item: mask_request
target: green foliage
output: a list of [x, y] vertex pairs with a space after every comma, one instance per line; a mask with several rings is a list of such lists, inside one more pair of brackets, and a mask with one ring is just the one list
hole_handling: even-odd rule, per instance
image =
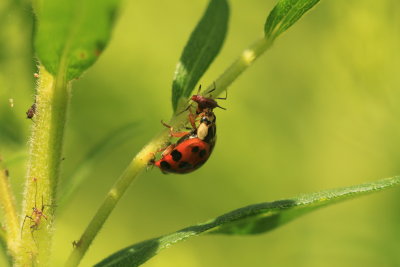
[[274, 39], [294, 24], [303, 15], [311, 8], [319, 2], [319, 0], [280, 0], [270, 13], [267, 19], [264, 27], [265, 35], [268, 38]]
[[[35, 0], [34, 7], [37, 19], [35, 38], [35, 48], [40, 61], [45, 67], [39, 78], [39, 84], [47, 84], [39, 94], [38, 101], [38, 107], [39, 113], [35, 116], [32, 127], [38, 139], [33, 138], [33, 144], [37, 145], [38, 150], [31, 150], [30, 157], [37, 157], [30, 164], [33, 171], [26, 177], [36, 177], [38, 182], [33, 183], [31, 179], [27, 181], [27, 201], [22, 205], [24, 209], [18, 218], [22, 218], [27, 214], [31, 214], [32, 208], [37, 206], [37, 201], [47, 204], [45, 212], [47, 218], [41, 222], [38, 228], [33, 232], [27, 224], [21, 236], [17, 228], [18, 237], [23, 236], [24, 240], [17, 257], [22, 257], [20, 266], [39, 265], [37, 264], [50, 265], [48, 259], [50, 255], [58, 261], [65, 256], [65, 250], [53, 249], [50, 240], [54, 233], [53, 223], [55, 214], [61, 214], [53, 212], [54, 208], [63, 208], [60, 202], [56, 202], [53, 198], [53, 187], [57, 186], [60, 159], [65, 156], [71, 158], [83, 151], [76, 152], [80, 147], [75, 144], [84, 143], [89, 136], [80, 132], [83, 128], [92, 130], [92, 123], [71, 124], [76, 140], [70, 141], [76, 150], [65, 155], [61, 150], [62, 139], [69, 95], [60, 94], [60, 92], [70, 92], [70, 80], [78, 77], [94, 63], [109, 40], [111, 29], [115, 19], [117, 0], [85, 0], [81, 1], [75, 0], [68, 1], [54, 0]], [[271, 68], [280, 72], [280, 64], [284, 65], [285, 79], [290, 76], [294, 78], [292, 83], [287, 84], [281, 84], [281, 80], [271, 76], [268, 82], [269, 90], [259, 91], [251, 101], [251, 108], [241, 109], [239, 113], [229, 112], [231, 118], [235, 118], [233, 122], [241, 122], [239, 126], [234, 123], [235, 131], [229, 128], [230, 133], [240, 134], [242, 139], [254, 143], [250, 146], [243, 146], [239, 143], [235, 143], [235, 149], [242, 154], [250, 153], [256, 158], [275, 166], [270, 168], [275, 170], [273, 172], [261, 164], [254, 164], [254, 169], [246, 169], [246, 174], [259, 170], [263, 170], [263, 176], [271, 177], [292, 176], [294, 172], [296, 176], [305, 178], [298, 183], [314, 186], [317, 182], [313, 180], [314, 176], [306, 180], [310, 172], [317, 173], [325, 170], [324, 177], [331, 178], [326, 175], [329, 171], [326, 163], [331, 161], [330, 156], [324, 161], [315, 162], [315, 153], [320, 158], [337, 153], [342, 157], [342, 151], [348, 151], [352, 149], [333, 151], [325, 148], [326, 143], [335, 145], [339, 142], [331, 142], [333, 133], [331, 131], [329, 136], [325, 134], [325, 127], [344, 130], [333, 123], [332, 118], [340, 118], [340, 112], [346, 108], [334, 109], [326, 111], [322, 108], [330, 105], [321, 104], [318, 110], [314, 107], [302, 109], [303, 105], [309, 105], [306, 99], [311, 95], [315, 102], [321, 100], [318, 89], [330, 87], [325, 83], [326, 77], [322, 73], [318, 75], [306, 75], [298, 73], [304, 84], [298, 83], [291, 66], [297, 59], [291, 55], [284, 55], [270, 60], [268, 67], [255, 75], [261, 76], [267, 73], [274, 73]], [[102, 261], [96, 266], [138, 266], [150, 259], [162, 250], [180, 241], [203, 234], [250, 235], [265, 233], [273, 230], [316, 209], [349, 199], [353, 199], [368, 193], [377, 192], [400, 184], [400, 176], [367, 184], [303, 195], [299, 197], [247, 206], [222, 215], [208, 222], [188, 227], [176, 232], [141, 242], [119, 251]], [[219, 53], [225, 38], [228, 26], [229, 10], [227, 0], [210, 0], [206, 11], [191, 35], [184, 49], [177, 67], [172, 87], [172, 104], [175, 112], [180, 103], [190, 95], [194, 87]], [[244, 50], [234, 63], [216, 80], [217, 89], [213, 94], [217, 95], [235, 81], [238, 77], [242, 73], [272, 45], [274, 40], [293, 25], [309, 10], [319, 2], [319, 0], [280, 0], [270, 13], [265, 24], [265, 35]], [[155, 137], [137, 154], [121, 177], [111, 189], [107, 195], [103, 204], [91, 221], [80, 239], [76, 237], [63, 241], [64, 243], [74, 240], [75, 246], [66, 266], [77, 266], [93, 241], [98, 234], [102, 226], [134, 179], [146, 168], [149, 161], [152, 157], [169, 139], [169, 133], [167, 129], [166, 129]], [[67, 160], [63, 171], [65, 179], [65, 191], [58, 192], [61, 200], [70, 200], [71, 194], [91, 172], [101, 173], [96, 181], [96, 185], [101, 184], [109, 173], [109, 167], [124, 156], [108, 160], [106, 164], [97, 164], [100, 158], [116, 147], [120, 147], [126, 137], [136, 141], [135, 147], [143, 145], [139, 134], [130, 131], [136, 127], [132, 124], [123, 129], [119, 129], [103, 139], [91, 149], [83, 161], [71, 165]], [[390, 126], [396, 123], [396, 115], [393, 120], [384, 121], [386, 114], [377, 108], [377, 102], [375, 96], [371, 97], [373, 115], [379, 119], [375, 123], [380, 127], [370, 127], [369, 121], [366, 131], [372, 135], [379, 128], [379, 133], [374, 136], [375, 140], [362, 143], [362, 147], [370, 150], [374, 155], [385, 154], [381, 159], [373, 158], [374, 164], [387, 165], [386, 169], [382, 167], [376, 172], [391, 171], [390, 164], [397, 167], [395, 151], [391, 155], [389, 149], [379, 151], [376, 147], [382, 148], [385, 144], [392, 148], [396, 141], [383, 138], [390, 135], [384, 131], [388, 129], [393, 132]], [[18, 148], [25, 143], [22, 132], [23, 128], [14, 120], [21, 119], [25, 111], [21, 109], [15, 114], [3, 105], [0, 114], [0, 144], [9, 144], [11, 149]], [[359, 92], [355, 93], [348, 88], [357, 87], [357, 82], [363, 78], [361, 73], [347, 73], [364, 66], [365, 58], [363, 54], [360, 58], [354, 61], [358, 68], [345, 65], [349, 68], [342, 68], [343, 62], [339, 62], [340, 67], [336, 69], [345, 70], [344, 80], [348, 82], [344, 87], [343, 91], [354, 93], [346, 100], [353, 105], [353, 101], [359, 96]], [[108, 112], [120, 104], [114, 104], [107, 97], [107, 101], [102, 102], [97, 99], [85, 107], [90, 110], [96, 105], [101, 108], [100, 118], [105, 121], [110, 120]], [[168, 199], [170, 190], [162, 190], [166, 191], [150, 197], [151, 201], [144, 201], [140, 203], [142, 209], [152, 210], [151, 204]], [[86, 98], [81, 95], [82, 99], [93, 99], [93, 95], [99, 95], [100, 88], [107, 88], [97, 74], [85, 81], [98, 91]], [[248, 166], [231, 155], [227, 155], [226, 159], [219, 159], [218, 166]], [[71, 203], [84, 203], [93, 201], [93, 197], [100, 187], [92, 186], [79, 201], [71, 201]], [[131, 66], [139, 63], [130, 61], [118, 69], [118, 77], [126, 77], [131, 74]], [[221, 141], [218, 146], [220, 150], [230, 151], [232, 147], [232, 135], [224, 135], [225, 146]], [[364, 172], [370, 174], [370, 170], [363, 167], [373, 160], [364, 162], [367, 156], [349, 155], [345, 158], [360, 161]], [[85, 217], [88, 210], [74, 207], [70, 213], [77, 221]], [[7, 239], [9, 235], [0, 227], [0, 246], [4, 251], [10, 243]], [[214, 187], [229, 185], [233, 179], [229, 180], [222, 175], [218, 175], [218, 181], [213, 179]], [[343, 175], [330, 172], [331, 177], [341, 179], [340, 184], [350, 177], [356, 176], [352, 171]], [[170, 123], [175, 126], [187, 123], [187, 118], [183, 116], [173, 116]], [[303, 128], [309, 128], [313, 130], [306, 131], [294, 130], [286, 128], [290, 123], [294, 124], [301, 120]], [[5, 50], [0, 56], [0, 60], [5, 60], [4, 55], [10, 56], [10, 62], [4, 65], [9, 69], [20, 69], [11, 65], [11, 61], [15, 61], [11, 53]], [[256, 190], [249, 192], [252, 196], [260, 193], [268, 196], [271, 189], [260, 185]], [[122, 87], [138, 88], [146, 84], [142, 80], [132, 86], [131, 80], [123, 80]], [[257, 114], [267, 121], [270, 136], [265, 136], [261, 131], [266, 130], [259, 123]], [[388, 220], [390, 228], [385, 228], [390, 235], [396, 236], [396, 220]], [[146, 56], [146, 62], [156, 61], [150, 47], [148, 50], [142, 51]], [[292, 236], [285, 240], [285, 231], [278, 238], [287, 243], [293, 243], [293, 239], [297, 238], [301, 239], [301, 235]], [[137, 218], [133, 212], [126, 212], [120, 219], [131, 221]], [[307, 150], [308, 158], [304, 159], [302, 152], [292, 146], [295, 142], [290, 143], [295, 139], [296, 144]], [[6, 162], [15, 164], [22, 161], [23, 156], [11, 158], [7, 154]], [[140, 92], [136, 91], [129, 96], [140, 99], [147, 94], [145, 89]], [[273, 154], [273, 158], [266, 154], [254, 149], [254, 144], [258, 147], [268, 147], [268, 153]], [[370, 29], [375, 27], [365, 27], [365, 21], [358, 19], [354, 13], [354, 20], [357, 27], [361, 26]], [[125, 118], [132, 115], [129, 110], [125, 115], [124, 112], [112, 118], [121, 122], [121, 118]], [[158, 34], [150, 33], [146, 30], [140, 36], [141, 40], [150, 38]], [[259, 87], [259, 79], [246, 83], [247, 88]], [[0, 70], [0, 89], [5, 87], [3, 82], [9, 75], [2, 74]], [[372, 74], [375, 63], [372, 59], [379, 59], [381, 58], [372, 56], [368, 58]], [[365, 81], [369, 86], [379, 88], [375, 83], [369, 83], [370, 79], [374, 81], [374, 75], [370, 75]], [[10, 17], [8, 12], [0, 12], [0, 20], [5, 21]], [[207, 206], [216, 202], [213, 198], [206, 198], [202, 204]], [[150, 98], [134, 108], [139, 110], [149, 104]], [[153, 231], [153, 226], [144, 222], [145, 226], [139, 230]], [[385, 247], [398, 241], [386, 242], [386, 236], [380, 237], [380, 242], [385, 242]], [[18, 104], [22, 103], [18, 97], [11, 94], [3, 99], [14, 98]], [[242, 178], [240, 172], [231, 173], [229, 178]], [[0, 42], [0, 47], [9, 42], [11, 48], [14, 38], [8, 38], [6, 42]], [[121, 227], [120, 220], [114, 220], [114, 224], [109, 228]], [[370, 111], [371, 109], [358, 106], [354, 104], [353, 109]], [[102, 135], [102, 131], [94, 131], [90, 133], [90, 137]], [[381, 225], [366, 222], [366, 226], [372, 229]], [[314, 119], [314, 124], [303, 123], [306, 117]], [[191, 179], [203, 178], [199, 172], [192, 174]], [[240, 248], [240, 252], [258, 248], [257, 244], [250, 248]], [[291, 159], [290, 165], [295, 171], [289, 172], [285, 168]], [[368, 101], [367, 93], [363, 90], [363, 103]], [[1, 194], [3, 202], [7, 202], [11, 197]], [[331, 235], [342, 232], [343, 228], [336, 228]], [[113, 55], [113, 60], [121, 56], [120, 50]], [[354, 117], [349, 116], [347, 123], [353, 125]], [[155, 77], [153, 72], [150, 76], [142, 78], [147, 81]], [[392, 105], [391, 115], [396, 114], [396, 105]], [[129, 242], [130, 235], [126, 234], [122, 242]], [[342, 49], [347, 47], [348, 42], [347, 38], [343, 38], [344, 45]], [[364, 211], [373, 209], [372, 205], [365, 205]], [[146, 214], [147, 221], [153, 219], [153, 214]], [[128, 227], [125, 231], [138, 231], [133, 227]], [[306, 90], [310, 84], [316, 85], [314, 89]], [[376, 39], [380, 41], [385, 39], [377, 38], [372, 34], [372, 42]], [[104, 70], [99, 70], [104, 76], [109, 73]], [[243, 91], [238, 92], [237, 98], [244, 95]], [[361, 131], [362, 126], [356, 130], [351, 129], [349, 132]], [[286, 161], [283, 167], [275, 163]], [[288, 185], [277, 181], [284, 189]], [[25, 74], [20, 77], [31, 77], [31, 73]], [[351, 136], [346, 136], [348, 142], [352, 143]], [[301, 94], [303, 98], [297, 99], [296, 93]], [[208, 173], [216, 173], [214, 169], [210, 168]], [[109, 238], [114, 239], [115, 232], [111, 233]], [[342, 216], [344, 223], [348, 223], [347, 218]], [[393, 260], [396, 256], [391, 255], [388, 261]], [[343, 30], [345, 23], [337, 27]], [[332, 54], [331, 63], [333, 58], [337, 59], [337, 55]], [[42, 116], [48, 116], [44, 124]], [[380, 206], [380, 202], [374, 202], [374, 206]], [[290, 89], [290, 93], [284, 91], [285, 87]], [[245, 98], [242, 103], [244, 107], [247, 103]], [[280, 145], [271, 145], [270, 140]], [[182, 216], [187, 216], [191, 213], [187, 211]], [[280, 255], [285, 254], [287, 250], [283, 249]], [[55, 256], [50, 254], [53, 251], [59, 254]], [[330, 123], [321, 125], [321, 121]], [[391, 212], [389, 216], [394, 216], [395, 212]], [[395, 76], [388, 72], [388, 77]], [[397, 88], [391, 85], [386, 88]], [[298, 91], [291, 90], [295, 86]], [[343, 99], [339, 92], [339, 100]], [[389, 252], [384, 251], [378, 256]], [[382, 106], [388, 103], [384, 100]], [[363, 19], [364, 13], [359, 14]], [[111, 60], [108, 64], [116, 63]], [[128, 68], [130, 72], [123, 72]], [[146, 114], [148, 118], [153, 114]], [[9, 180], [17, 184], [14, 179]], [[294, 187], [296, 183], [289, 183]], [[194, 214], [198, 210], [190, 211]], [[179, 216], [176, 216], [175, 220], [179, 220]], [[330, 78], [332, 73], [327, 72]], [[315, 117], [309, 116], [312, 112]], [[372, 117], [367, 115], [366, 118], [370, 119]], [[44, 153], [35, 153], [40, 150]], [[18, 241], [22, 238], [13, 238]], [[154, 218], [161, 215], [157, 213]], [[396, 69], [393, 64], [391, 69]], [[47, 170], [51, 171], [46, 176]], [[168, 38], [172, 34], [168, 32]], [[301, 44], [297, 47], [301, 50]], [[24, 90], [12, 90], [21, 92]], [[229, 119], [221, 123], [227, 123]], [[279, 158], [285, 158], [280, 162]], [[53, 184], [49, 187], [49, 181]], [[310, 229], [315, 225], [309, 225]], [[16, 37], [21, 33], [17, 32]], [[161, 60], [166, 60], [167, 56]], [[289, 96], [294, 96], [292, 100]], [[334, 103], [329, 99], [329, 103]], [[31, 120], [27, 124], [31, 125]], [[388, 35], [392, 34], [388, 31]]]
[[21, 127], [22, 126], [17, 123], [16, 122], [16, 116], [10, 110], [5, 108], [6, 107], [1, 107], [0, 110], [0, 119], [2, 122], [0, 125], [0, 144], [11, 144], [15, 146], [20, 146], [24, 143], [23, 134]]
[[59, 74], [60, 70], [65, 71], [67, 81], [71, 80], [78, 77], [88, 68], [94, 63], [105, 48], [109, 40], [112, 27], [116, 17], [117, 5], [120, 0], [72, 0], [68, 1], [58, 0], [42, 0], [34, 2], [34, 10], [36, 14], [36, 19], [35, 50], [40, 61], [50, 73], [54, 75]]
[[138, 266], [145, 262], [162, 250], [180, 241], [205, 233], [220, 234], [239, 235], [258, 234], [267, 232], [283, 225], [288, 222], [317, 209], [326, 206], [342, 201], [378, 191], [394, 187], [400, 184], [400, 176], [384, 179], [378, 181], [359, 185], [308, 194], [293, 198], [271, 202], [257, 204], [238, 209], [220, 216], [208, 222], [185, 228], [173, 233], [132, 245], [119, 251], [105, 259], [95, 266], [99, 267], [126, 266]]
[[226, 0], [211, 0], [208, 7], [203, 16], [192, 33], [184, 49], [175, 71], [175, 75], [172, 86], [172, 100], [173, 110], [176, 111], [180, 98], [187, 98], [191, 93], [194, 87], [218, 54], [223, 44], [228, 27], [229, 11], [229, 7]]

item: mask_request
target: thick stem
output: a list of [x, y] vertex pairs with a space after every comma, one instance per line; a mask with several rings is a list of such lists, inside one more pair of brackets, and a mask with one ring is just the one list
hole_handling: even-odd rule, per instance
[[[81, 260], [108, 217], [128, 187], [132, 182], [148, 165], [149, 161], [157, 150], [165, 144], [169, 138], [169, 131], [165, 130], [140, 151], [108, 193], [103, 203], [79, 240], [75, 242], [75, 246], [66, 263], [65, 267], [72, 267], [77, 266]], [[213, 94], [214, 98], [222, 92], [245, 70], [261, 55], [272, 45], [272, 41], [262, 38], [256, 42], [242, 53], [240, 57], [216, 80], [217, 88]], [[177, 126], [181, 126], [187, 123], [187, 118], [186, 114], [182, 114], [172, 118], [170, 125]], [[213, 88], [212, 83], [205, 92]]]
[[6, 235], [6, 239], [5, 239], [7, 246], [9, 254], [13, 257], [15, 257], [17, 253], [19, 240], [19, 225], [17, 213], [16, 211], [15, 200], [14, 196], [12, 192], [8, 177], [8, 172], [5, 168], [0, 171], [0, 204], [3, 210], [4, 214], [5, 225]]
[[37, 88], [36, 103], [36, 113], [33, 118], [32, 134], [30, 142], [30, 148], [27, 177], [24, 196], [22, 219], [25, 223], [22, 222], [20, 252], [17, 259], [17, 264], [21, 266], [28, 266], [37, 265], [44, 266], [48, 265], [48, 261], [51, 253], [51, 240], [53, 229], [55, 202], [54, 203], [59, 174], [60, 164], [62, 160], [62, 147], [67, 109], [70, 97], [70, 87], [65, 78], [64, 72], [60, 70], [60, 74], [55, 77], [46, 71], [44, 67], [40, 65], [39, 79]]

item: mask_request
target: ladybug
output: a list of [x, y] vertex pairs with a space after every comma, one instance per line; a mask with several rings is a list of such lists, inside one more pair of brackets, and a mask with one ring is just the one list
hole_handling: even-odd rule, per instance
[[201, 167], [208, 159], [215, 145], [216, 139], [216, 126], [215, 124], [216, 118], [214, 114], [210, 109], [207, 109], [202, 112], [199, 126], [191, 131], [186, 133], [174, 133], [173, 128], [163, 123], [165, 126], [170, 128], [171, 136], [177, 137], [181, 137], [176, 144], [173, 144], [166, 148], [162, 154], [162, 158], [154, 162], [154, 165], [160, 168], [163, 173], [172, 173], [183, 174], [191, 172]]

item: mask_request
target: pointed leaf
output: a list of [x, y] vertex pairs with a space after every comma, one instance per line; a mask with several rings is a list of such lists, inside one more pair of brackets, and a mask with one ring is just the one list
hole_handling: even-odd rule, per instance
[[229, 15], [229, 7], [226, 0], [211, 0], [206, 11], [194, 30], [191, 35], [188, 42], [185, 47], [175, 71], [175, 75], [172, 87], [172, 100], [173, 110], [176, 111], [179, 101], [181, 97], [187, 98], [191, 93], [194, 87], [210, 65], [219, 52], [225, 39]]
[[384, 179], [369, 183], [303, 195], [298, 197], [289, 199], [252, 205], [232, 211], [216, 218], [208, 222], [185, 228], [179, 231], [133, 245], [123, 249], [113, 254], [96, 265], [97, 267], [126, 266], [138, 266], [154, 256], [162, 250], [178, 242], [203, 233], [234, 234], [255, 234], [264, 233], [283, 225], [288, 222], [321, 207], [330, 205], [344, 200], [351, 199], [370, 193], [376, 192], [396, 186], [400, 185], [400, 176]]
[[264, 29], [266, 38], [274, 39], [293, 25], [296, 21], [312, 7], [320, 1], [318, 0], [280, 0], [273, 9], [270, 13], [266, 21]]
[[116, 10], [119, 0], [70, 0], [66, 1], [62, 0], [36, 0], [33, 4], [36, 16], [35, 49], [40, 62], [45, 66], [46, 70], [55, 76], [61, 72], [65, 73], [67, 81], [78, 77], [95, 62], [108, 43], [111, 31], [116, 15]]

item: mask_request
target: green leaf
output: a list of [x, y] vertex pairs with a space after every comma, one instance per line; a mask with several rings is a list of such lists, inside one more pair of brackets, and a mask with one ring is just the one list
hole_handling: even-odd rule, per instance
[[273, 9], [270, 13], [266, 21], [264, 29], [266, 38], [274, 39], [294, 24], [304, 14], [312, 7], [320, 1], [318, 0], [280, 0]]
[[225, 38], [228, 26], [229, 12], [229, 7], [226, 0], [211, 0], [203, 16], [192, 33], [184, 49], [175, 71], [175, 75], [172, 86], [172, 100], [173, 110], [176, 111], [180, 98], [187, 98], [191, 93], [194, 87], [210, 65], [219, 52], [221, 48]]
[[110, 38], [111, 31], [116, 15], [116, 10], [119, 0], [70, 0], [66, 1], [62, 0], [36, 0], [33, 4], [36, 16], [35, 49], [40, 62], [45, 66], [46, 70], [55, 76], [60, 73], [65, 73], [67, 81], [77, 78], [88, 68], [95, 62], [106, 46]]
[[185, 228], [177, 232], [138, 243], [123, 249], [111, 255], [96, 265], [97, 267], [124, 266], [138, 266], [145, 262], [162, 250], [178, 242], [203, 233], [232, 234], [239, 235], [264, 233], [283, 225], [286, 223], [321, 207], [330, 205], [344, 200], [351, 199], [367, 194], [379, 191], [400, 185], [400, 176], [384, 179], [369, 183], [303, 195], [295, 198], [257, 204], [238, 209], [218, 217], [208, 222]]

